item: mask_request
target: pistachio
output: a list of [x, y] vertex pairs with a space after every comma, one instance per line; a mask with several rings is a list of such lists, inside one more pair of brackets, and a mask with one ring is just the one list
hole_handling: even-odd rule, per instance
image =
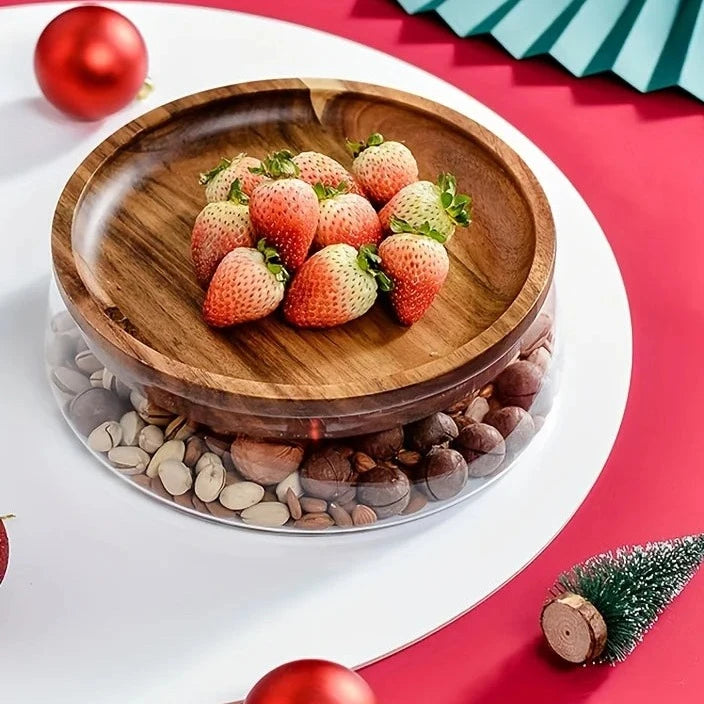
[[102, 384], [103, 388], [110, 390], [117, 394], [121, 399], [127, 399], [130, 397], [131, 391], [128, 386], [119, 380], [112, 372], [105, 368], [102, 373]]
[[105, 453], [118, 446], [122, 439], [122, 428], [119, 422], [111, 421], [107, 421], [96, 427], [89, 435], [87, 441], [90, 448], [95, 451]]
[[285, 504], [278, 502], [268, 502], [254, 505], [242, 511], [241, 518], [245, 523], [257, 525], [265, 527], [277, 527], [282, 526], [289, 520], [290, 516], [288, 508]]
[[62, 311], [53, 316], [50, 323], [51, 330], [56, 333], [62, 333], [75, 332], [77, 329], [74, 321], [68, 311], [62, 310]]
[[164, 459], [158, 465], [158, 475], [166, 491], [173, 496], [184, 494], [192, 487], [193, 482], [190, 469], [181, 461], [176, 459]]
[[157, 476], [160, 464], [167, 460], [175, 460], [182, 463], [185, 452], [185, 444], [179, 440], [172, 440], [162, 444], [152, 457], [147, 468], [147, 475], [151, 477]]
[[76, 395], [92, 387], [89, 380], [83, 373], [67, 367], [57, 367], [52, 370], [51, 379], [54, 385], [62, 392], [68, 394]]
[[97, 371], [103, 369], [103, 365], [90, 350], [79, 351], [75, 356], [74, 361], [75, 366], [82, 372], [88, 376]]
[[122, 444], [128, 446], [134, 446], [138, 444], [140, 434], [145, 425], [143, 420], [139, 416], [136, 411], [131, 411], [126, 413], [121, 417], [120, 422], [122, 429]]
[[138, 438], [138, 444], [142, 449], [151, 454], [155, 453], [164, 443], [164, 435], [162, 429], [155, 425], [145, 425], [140, 431]]
[[148, 465], [149, 461], [149, 455], [140, 448], [136, 447], [122, 446], [112, 448], [108, 453], [108, 460], [112, 463], [122, 472], [126, 474], [138, 474], [144, 472]]
[[197, 474], [194, 485], [194, 490], [196, 494], [203, 502], [207, 503], [216, 500], [225, 486], [225, 471], [223, 466], [211, 465], [206, 469]]
[[283, 502], [286, 500], [286, 496], [289, 489], [292, 490], [296, 497], [300, 497], [303, 493], [299, 474], [297, 471], [291, 473], [276, 486], [276, 495], [279, 501]]
[[200, 472], [213, 466], [223, 466], [221, 459], [215, 454], [210, 452], [206, 452], [199, 458], [195, 466], [195, 470], [196, 474], [200, 473]]
[[219, 500], [222, 505], [231, 510], [242, 510], [250, 507], [260, 502], [264, 496], [264, 488], [260, 485], [253, 482], [245, 481], [226, 486], [220, 493]]
[[163, 427], [167, 426], [173, 418], [173, 414], [168, 411], [153, 404], [145, 397], [137, 391], [131, 391], [130, 396], [130, 400], [134, 408], [146, 423]]
[[100, 370], [93, 372], [90, 376], [89, 380], [92, 387], [99, 388], [97, 387], [103, 388], [103, 382], [104, 370], [100, 369]]
[[197, 430], [197, 424], [188, 421], [188, 419], [183, 416], [177, 416], [165, 427], [164, 434], [166, 440], [176, 439], [177, 440], [185, 440], [192, 436]]

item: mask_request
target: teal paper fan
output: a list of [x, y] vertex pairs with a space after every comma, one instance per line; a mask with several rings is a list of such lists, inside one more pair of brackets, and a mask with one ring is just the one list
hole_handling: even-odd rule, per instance
[[490, 33], [513, 57], [522, 58], [548, 53], [577, 77], [611, 71], [642, 92], [673, 86], [678, 86], [704, 101], [704, 0], [398, 0], [409, 14], [433, 10], [461, 37]]

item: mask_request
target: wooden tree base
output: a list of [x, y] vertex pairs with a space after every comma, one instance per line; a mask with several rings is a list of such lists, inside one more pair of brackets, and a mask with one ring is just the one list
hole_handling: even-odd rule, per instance
[[591, 603], [577, 594], [568, 592], [550, 601], [544, 606], [541, 616], [541, 627], [551, 649], [562, 658], [571, 663], [585, 663], [598, 657], [603, 652], [607, 638], [607, 628], [603, 617]]

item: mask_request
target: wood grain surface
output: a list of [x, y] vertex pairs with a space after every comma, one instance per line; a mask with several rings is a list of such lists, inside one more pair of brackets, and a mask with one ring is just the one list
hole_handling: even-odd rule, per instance
[[[551, 283], [555, 252], [554, 227], [548, 203], [534, 176], [510, 148], [475, 122], [433, 102], [388, 88], [323, 79], [286, 79], [235, 85], [192, 95], [158, 108], [123, 127], [92, 152], [72, 176], [60, 198], [53, 225], [52, 247], [56, 278], [68, 308], [106, 365], [164, 405], [225, 429], [244, 427], [274, 434], [340, 434], [420, 416], [453, 401], [480, 372], [506, 354], [537, 313]], [[449, 245], [451, 264], [448, 281], [425, 318], [411, 328], [401, 327], [381, 304], [358, 321], [329, 330], [311, 331], [290, 328], [279, 315], [223, 331], [209, 329], [200, 317], [203, 294], [195, 279], [190, 258], [190, 229], [205, 200], [197, 175], [224, 157], [244, 151], [258, 158], [277, 148], [323, 151], [350, 167], [343, 140], [364, 138], [374, 131], [405, 142], [417, 157], [421, 178], [434, 180], [440, 171], [449, 170], [457, 175], [459, 190], [474, 196], [474, 222], [469, 229], [460, 229]]]

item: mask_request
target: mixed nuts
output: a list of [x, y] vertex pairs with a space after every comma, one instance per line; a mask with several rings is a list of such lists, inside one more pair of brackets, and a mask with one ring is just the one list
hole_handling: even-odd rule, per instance
[[449, 409], [407, 425], [340, 441], [308, 442], [260, 439], [237, 434], [221, 435], [157, 406], [139, 391], [130, 389], [96, 359], [65, 312], [54, 318], [47, 356], [51, 381], [62, 400], [69, 420], [90, 448], [137, 485], [177, 505], [229, 521], [272, 528], [285, 526], [306, 531], [369, 526], [385, 519], [419, 513], [431, 503], [451, 500], [482, 478], [496, 474], [520, 453], [542, 426], [550, 406], [551, 389], [545, 382], [552, 361], [553, 317], [543, 312], [520, 342], [514, 360], [489, 383]]

